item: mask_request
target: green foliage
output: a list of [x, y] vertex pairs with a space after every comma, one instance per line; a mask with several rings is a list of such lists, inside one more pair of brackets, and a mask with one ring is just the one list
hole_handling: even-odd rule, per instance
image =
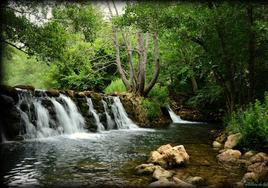
[[252, 103], [244, 110], [241, 109], [237, 111], [232, 113], [229, 117], [226, 117], [225, 121], [228, 125], [227, 130], [232, 133], [237, 133], [237, 132], [241, 133], [243, 137], [242, 138], [241, 143], [240, 143], [243, 147], [251, 149], [256, 149], [268, 146], [268, 93], [266, 93], [265, 97], [265, 101], [261, 104], [262, 103], [258, 100], [257, 99], [253, 105]]
[[108, 93], [119, 92], [125, 92], [126, 90], [125, 86], [122, 80], [117, 78], [118, 79], [113, 80], [105, 89], [104, 91], [108, 94]]
[[143, 109], [145, 109], [147, 113], [147, 117], [149, 120], [153, 120], [157, 115], [160, 109], [159, 103], [158, 103], [155, 101], [149, 98], [143, 98], [142, 101], [141, 105]]
[[148, 97], [157, 102], [161, 106], [166, 106], [168, 103], [169, 102], [168, 97], [169, 95], [168, 90], [166, 86], [160, 86], [160, 85], [158, 82], [157, 85], [156, 83], [150, 92], [149, 91]]
[[33, 85], [37, 88], [41, 88], [43, 89], [50, 88], [51, 84], [48, 82], [49, 78], [47, 76], [47, 71], [48, 73], [50, 67], [46, 64], [43, 62], [38, 61], [33, 57], [29, 57], [22, 52], [12, 47], [8, 46], [5, 50], [3, 56], [3, 83], [11, 86], [18, 85]]

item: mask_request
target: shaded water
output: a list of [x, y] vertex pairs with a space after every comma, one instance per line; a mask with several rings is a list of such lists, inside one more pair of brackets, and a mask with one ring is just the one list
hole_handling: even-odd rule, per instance
[[119, 186], [128, 185], [146, 185], [153, 180], [149, 177], [135, 175], [133, 168], [141, 163], [145, 163], [148, 158], [150, 151], [157, 149], [160, 145], [169, 143], [173, 146], [183, 144], [185, 148], [190, 156], [190, 165], [186, 168], [177, 171], [183, 174], [188, 173], [188, 175], [205, 177], [210, 185], [218, 182], [227, 180], [234, 182], [241, 180], [242, 174], [241, 170], [230, 172], [217, 163], [215, 156], [218, 153], [211, 148], [211, 142], [209, 139], [209, 132], [213, 125], [194, 125], [172, 124], [168, 129], [152, 130], [142, 129], [124, 130], [114, 130], [97, 133], [79, 133], [36, 140], [31, 140], [20, 142], [16, 142], [6, 143], [1, 145], [1, 175], [5, 184], [11, 186], [35, 185], [48, 186], [69, 186], [88, 185], [92, 186], [101, 185], [115, 185]]

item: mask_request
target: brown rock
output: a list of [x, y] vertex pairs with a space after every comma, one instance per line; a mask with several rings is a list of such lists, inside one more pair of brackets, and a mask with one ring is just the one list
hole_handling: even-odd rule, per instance
[[242, 157], [247, 158], [251, 158], [255, 153], [252, 151], [248, 151], [242, 155], [244, 156]]
[[50, 97], [58, 97], [60, 94], [59, 90], [54, 89], [50, 89], [44, 92]]
[[[164, 145], [160, 147], [159, 147], [157, 151], [155, 151], [151, 152], [150, 157], [148, 161], [149, 162], [156, 164], [158, 164], [163, 167], [165, 168], [168, 167], [172, 167], [181, 165], [185, 165], [189, 163], [189, 156], [186, 151], [183, 145], [173, 147], [173, 148], [169, 145]], [[160, 151], [161, 153], [157, 152]]]
[[190, 184], [179, 179], [180, 178], [173, 177], [174, 182], [180, 187], [185, 187], [189, 188], [196, 187], [194, 185]]
[[66, 92], [69, 97], [74, 97], [75, 95], [75, 91], [71, 90], [67, 90]]
[[214, 141], [212, 145], [213, 145], [213, 148], [221, 148], [222, 146], [222, 144], [220, 142], [216, 141]]
[[268, 163], [267, 161], [265, 162], [258, 162], [248, 166], [248, 170], [249, 172], [253, 172], [256, 176], [258, 180], [264, 181], [268, 181]]
[[163, 178], [168, 178], [172, 176], [173, 174], [173, 173], [164, 169], [160, 167], [159, 167], [155, 168], [155, 169], [153, 173], [153, 176], [154, 178], [159, 180]]
[[151, 187], [172, 187], [177, 185], [173, 182], [170, 182], [167, 178], [163, 178], [150, 184], [148, 185]]
[[161, 168], [160, 166], [152, 164], [152, 163], [148, 164], [142, 164], [136, 167], [135, 170], [137, 174], [152, 174], [155, 170], [157, 168]]
[[191, 176], [187, 178], [186, 181], [188, 183], [199, 186], [205, 185], [206, 183], [205, 179], [201, 177], [191, 177]]
[[223, 152], [218, 155], [217, 154], [217, 159], [222, 162], [229, 162], [231, 158], [232, 159], [239, 159], [241, 156], [241, 152], [239, 150], [227, 149], [227, 150]]
[[172, 146], [169, 144], [164, 145], [160, 146], [157, 150], [160, 154], [164, 154], [167, 150], [172, 149]]
[[220, 134], [216, 139], [216, 141], [220, 143], [224, 143], [224, 142], [227, 138], [227, 134], [223, 132], [223, 133]]
[[268, 161], [268, 155], [266, 153], [261, 152], [257, 153], [257, 154], [253, 156], [249, 159], [251, 163], [261, 162], [266, 161]]
[[251, 181], [256, 182], [258, 181], [258, 177], [257, 176], [254, 172], [249, 172], [245, 174], [242, 180], [243, 183], [250, 181], [253, 182]]
[[231, 149], [235, 147], [235, 145], [236, 147], [238, 143], [242, 137], [241, 133], [236, 133], [238, 134], [233, 134], [228, 136], [227, 139], [227, 140], [224, 145], [224, 148]]

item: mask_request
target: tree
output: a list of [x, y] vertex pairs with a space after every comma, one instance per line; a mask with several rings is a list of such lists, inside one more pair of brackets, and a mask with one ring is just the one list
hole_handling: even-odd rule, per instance
[[[150, 80], [146, 86], [146, 68], [148, 52], [149, 36], [150, 36], [149, 32], [143, 33], [138, 28], [137, 35], [137, 48], [132, 47], [132, 43], [131, 38], [126, 31], [121, 31], [125, 46], [125, 49], [127, 53], [127, 59], [129, 66], [129, 77], [128, 79], [122, 64], [120, 54], [120, 48], [118, 36], [118, 29], [113, 26], [113, 40], [115, 48], [116, 54], [116, 62], [118, 71], [122, 80], [128, 91], [138, 94], [142, 96], [147, 96], [150, 91], [156, 83], [160, 72], [160, 56], [158, 42], [158, 35], [155, 30], [152, 35], [154, 47], [154, 57], [155, 71], [151, 80]], [[135, 70], [133, 63], [133, 52], [136, 52], [138, 55], [138, 63], [137, 70]], [[113, 6], [115, 10], [117, 16], [119, 16], [117, 9], [113, 1]], [[111, 16], [113, 16], [111, 8], [109, 3], [107, 3]]]

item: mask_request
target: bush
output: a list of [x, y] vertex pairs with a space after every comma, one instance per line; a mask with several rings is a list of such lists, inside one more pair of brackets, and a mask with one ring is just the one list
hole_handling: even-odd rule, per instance
[[166, 86], [160, 86], [160, 85], [158, 82], [157, 85], [156, 83], [150, 92], [149, 91], [148, 97], [151, 98], [160, 104], [160, 106], [164, 106], [168, 105], [168, 98], [169, 100], [168, 96], [169, 96], [168, 90]]
[[108, 93], [117, 92], [125, 92], [126, 90], [126, 88], [122, 80], [121, 79], [118, 79], [114, 80], [106, 87], [104, 91], [108, 94]]
[[250, 104], [245, 111], [241, 109], [236, 112], [233, 113], [228, 117], [224, 120], [227, 122], [227, 131], [231, 133], [235, 133], [239, 132], [242, 134], [242, 138], [240, 142], [240, 145], [248, 149], [256, 149], [266, 147], [268, 147], [268, 95], [266, 92], [265, 96], [265, 100], [263, 104], [261, 104], [261, 102], [257, 100], [254, 104]]
[[156, 117], [159, 110], [159, 104], [156, 102], [147, 98], [148, 99], [143, 98], [142, 101], [141, 106], [142, 104], [142, 108], [146, 110], [147, 114], [147, 118], [150, 120], [152, 120]]

